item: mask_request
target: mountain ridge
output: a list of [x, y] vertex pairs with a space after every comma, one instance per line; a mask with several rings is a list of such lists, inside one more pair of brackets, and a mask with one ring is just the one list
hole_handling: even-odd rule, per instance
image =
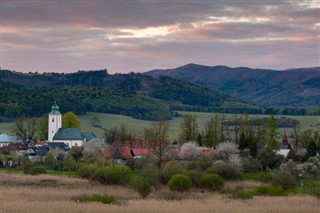
[[[149, 75], [154, 77], [163, 76], [167, 76], [195, 83], [208, 88], [213, 89], [233, 97], [237, 97], [244, 100], [271, 107], [273, 106], [294, 107], [320, 107], [320, 85], [317, 80], [320, 76], [320, 67], [298, 68], [282, 70], [262, 69], [254, 69], [246, 67], [240, 67], [232, 68], [220, 65], [216, 66], [205, 66], [191, 63], [172, 69], [167, 69], [163, 70], [159, 69], [144, 72], [145, 75]], [[309, 101], [303, 97], [306, 93], [313, 100]], [[302, 90], [297, 95], [296, 89], [297, 85]], [[292, 100], [303, 100], [302, 102], [296, 101], [292, 104]], [[279, 101], [280, 99], [288, 100], [287, 102]], [[281, 97], [273, 98], [274, 95], [278, 96], [281, 95]], [[304, 82], [309, 82], [312, 86], [307, 83]]]

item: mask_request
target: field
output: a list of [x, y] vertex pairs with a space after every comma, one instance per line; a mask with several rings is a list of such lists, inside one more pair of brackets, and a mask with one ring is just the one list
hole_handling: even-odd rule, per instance
[[[255, 197], [250, 200], [235, 200], [228, 198], [224, 195], [198, 191], [194, 190], [189, 193], [173, 193], [169, 191], [164, 187], [156, 191], [153, 191], [149, 197], [145, 199], [140, 198], [137, 192], [128, 187], [102, 185], [95, 183], [90, 183], [86, 180], [75, 178], [62, 177], [47, 175], [32, 176], [19, 174], [14, 174], [0, 173], [0, 180], [1, 184], [0, 195], [0, 212], [86, 212], [184, 212], [306, 212], [318, 212], [320, 205], [320, 200], [314, 197], [308, 196], [295, 195], [287, 197]], [[114, 197], [118, 200], [117, 204], [108, 205], [94, 202], [82, 203], [74, 201], [74, 198], [81, 195], [102, 194], [106, 193]], [[257, 184], [253, 182], [244, 182], [241, 184], [253, 185]], [[239, 184], [239, 182], [234, 183], [230, 182], [229, 187]]]
[[[81, 120], [82, 129], [89, 131], [93, 131], [98, 137], [103, 137], [103, 130], [98, 128], [93, 127], [93, 123], [92, 118], [95, 117], [99, 118], [102, 126], [107, 127], [111, 127], [120, 126], [121, 124], [125, 124], [131, 129], [135, 130], [142, 135], [145, 128], [149, 128], [152, 122], [148, 121], [139, 120], [126, 116], [109, 114], [97, 113], [88, 113], [85, 115], [79, 116]], [[298, 120], [300, 123], [302, 130], [310, 128], [312, 129], [316, 129], [316, 127], [311, 127], [312, 124], [320, 123], [320, 116], [284, 116], [286, 117]], [[178, 117], [173, 119], [169, 121], [170, 126], [169, 139], [173, 140], [177, 139], [180, 131], [180, 125], [182, 118]], [[195, 114], [197, 117], [198, 124], [201, 131], [207, 121], [214, 113], [190, 112], [178, 112], [181, 114]], [[270, 117], [267, 115], [250, 115], [250, 117]], [[228, 118], [232, 119], [235, 116], [232, 114], [223, 114]], [[289, 136], [292, 130], [289, 128], [286, 130]], [[279, 133], [283, 133], [284, 130], [279, 128], [278, 131]]]
[[[88, 112], [86, 115], [79, 116], [81, 123], [81, 129], [84, 131], [94, 132], [98, 137], [104, 137], [104, 129], [93, 127], [93, 117], [96, 117], [100, 119], [100, 124], [104, 127], [108, 128], [113, 127], [117, 127], [123, 124], [127, 125], [131, 129], [135, 130], [139, 134], [143, 135], [144, 129], [150, 127], [152, 123], [151, 121], [139, 120], [131, 117], [120, 115]], [[307, 128], [316, 129], [317, 127], [311, 127], [312, 124], [320, 123], [320, 116], [284, 116], [286, 117], [298, 120], [303, 130]], [[173, 140], [177, 139], [180, 131], [180, 125], [182, 118], [178, 117], [173, 119], [169, 121], [170, 125], [169, 139]], [[199, 125], [200, 131], [203, 129], [204, 125], [209, 118], [214, 115], [213, 113], [191, 112], [178, 112], [181, 114], [195, 114]], [[13, 123], [0, 123], [0, 133], [4, 133], [8, 134], [12, 133]], [[270, 117], [267, 115], [249, 115], [252, 117]], [[226, 118], [233, 118], [234, 114], [225, 114]], [[289, 136], [292, 130], [289, 128], [286, 130]], [[283, 133], [284, 129], [278, 129], [278, 133]]]

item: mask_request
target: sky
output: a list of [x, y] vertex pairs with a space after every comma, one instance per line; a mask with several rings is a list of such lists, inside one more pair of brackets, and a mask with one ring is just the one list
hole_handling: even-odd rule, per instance
[[0, 0], [1, 12], [0, 56], [1, 68], [25, 72], [51, 72], [68, 73], [80, 70], [88, 70], [107, 69], [109, 73], [145, 72], [154, 69], [165, 69], [178, 67], [189, 63], [193, 63], [211, 66], [222, 65], [233, 67], [244, 66], [254, 68], [264, 68], [282, 70], [291, 68], [320, 66], [320, 0], [284, 0], [259, 0], [123, 0]]

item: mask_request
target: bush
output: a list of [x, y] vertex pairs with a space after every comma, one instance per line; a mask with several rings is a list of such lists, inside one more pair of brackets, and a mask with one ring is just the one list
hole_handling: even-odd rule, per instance
[[262, 170], [262, 166], [259, 160], [255, 159], [251, 157], [244, 159], [243, 162], [243, 166], [244, 172], [257, 172], [261, 170]]
[[134, 185], [135, 185], [135, 188], [139, 194], [140, 194], [142, 198], [146, 198], [151, 192], [152, 190], [150, 184], [147, 182], [140, 180], [141, 181], [137, 181]]
[[105, 204], [114, 204], [116, 203], [116, 199], [113, 197], [105, 194], [105, 195], [94, 194], [90, 196], [89, 201], [94, 202], [99, 202]]
[[42, 174], [46, 174], [46, 169], [42, 166], [33, 166], [35, 167], [31, 167], [26, 174], [35, 175]]
[[242, 179], [242, 173], [240, 169], [229, 163], [219, 162], [217, 163], [216, 163], [211, 167], [206, 170], [205, 173], [212, 174], [217, 174], [227, 180], [233, 180]]
[[265, 170], [268, 168], [273, 169], [275, 169], [279, 167], [283, 158], [282, 156], [276, 154], [273, 150], [268, 148], [265, 148], [261, 150], [258, 155], [258, 159], [259, 159], [262, 165]]
[[199, 157], [193, 160], [188, 162], [187, 165], [187, 169], [190, 170], [200, 169], [204, 171], [211, 166], [212, 166], [212, 159], [210, 159], [210, 157], [206, 155], [200, 155]]
[[192, 170], [188, 170], [183, 173], [184, 174], [190, 178], [191, 179], [194, 186], [198, 186], [199, 181], [201, 177], [203, 174], [202, 170], [198, 169], [194, 169]]
[[247, 190], [239, 190], [237, 191], [236, 191], [229, 196], [230, 198], [235, 199], [240, 199], [245, 200], [252, 199], [253, 197], [253, 193]]
[[202, 176], [199, 181], [199, 186], [202, 188], [206, 188], [211, 190], [212, 191], [216, 191], [221, 190], [224, 185], [224, 179], [220, 176], [216, 174], [206, 174]]
[[294, 176], [289, 173], [290, 172], [284, 171], [280, 171], [276, 173], [272, 179], [272, 184], [276, 186], [280, 186], [285, 190], [293, 189], [297, 186], [297, 182], [294, 177]]
[[154, 164], [148, 163], [143, 166], [140, 172], [140, 174], [143, 178], [145, 182], [146, 181], [153, 186], [157, 186], [156, 187], [160, 185], [160, 170]]
[[263, 185], [258, 187], [254, 189], [254, 191], [256, 195], [263, 196], [286, 196], [289, 194], [280, 186], [269, 186]]
[[192, 183], [191, 179], [187, 176], [182, 174], [176, 174], [171, 177], [167, 185], [172, 191], [185, 192], [192, 188]]
[[78, 175], [83, 178], [89, 179], [95, 172], [96, 171], [98, 170], [98, 166], [94, 164], [86, 164], [82, 166], [78, 169]]
[[116, 204], [117, 202], [115, 198], [106, 194], [104, 195], [95, 194], [91, 195], [79, 195], [72, 198], [73, 201], [84, 203], [82, 202], [99, 202], [105, 204]]
[[130, 178], [131, 173], [132, 175], [132, 171], [129, 167], [122, 165], [110, 165], [105, 167], [104, 167], [97, 170], [95, 172], [91, 178], [92, 180], [97, 181], [98, 181], [103, 184], [122, 184], [127, 183]]
[[162, 175], [163, 183], [167, 183], [173, 175], [181, 173], [183, 173], [183, 169], [180, 163], [176, 161], [171, 161], [167, 163], [166, 163], [163, 168], [162, 171]]

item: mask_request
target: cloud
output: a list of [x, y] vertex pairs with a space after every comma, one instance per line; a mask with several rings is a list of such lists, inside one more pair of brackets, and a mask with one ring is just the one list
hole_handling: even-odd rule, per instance
[[143, 71], [156, 68], [167, 68], [179, 66], [190, 62], [211, 65], [244, 66], [265, 68], [284, 69], [290, 67], [313, 66], [319, 66], [319, 8], [316, 1], [295, 2], [291, 1], [226, 1], [186, 1], [182, 2], [177, 0], [148, 1], [144, 0], [126, 1], [84, 1], [80, 0], [64, 1], [60, 0], [56, 1], [47, 0], [41, 1], [17, 1], [1, 0], [1, 67], [23, 71], [62, 72], [71, 72], [79, 70], [107, 68], [111, 72]]

